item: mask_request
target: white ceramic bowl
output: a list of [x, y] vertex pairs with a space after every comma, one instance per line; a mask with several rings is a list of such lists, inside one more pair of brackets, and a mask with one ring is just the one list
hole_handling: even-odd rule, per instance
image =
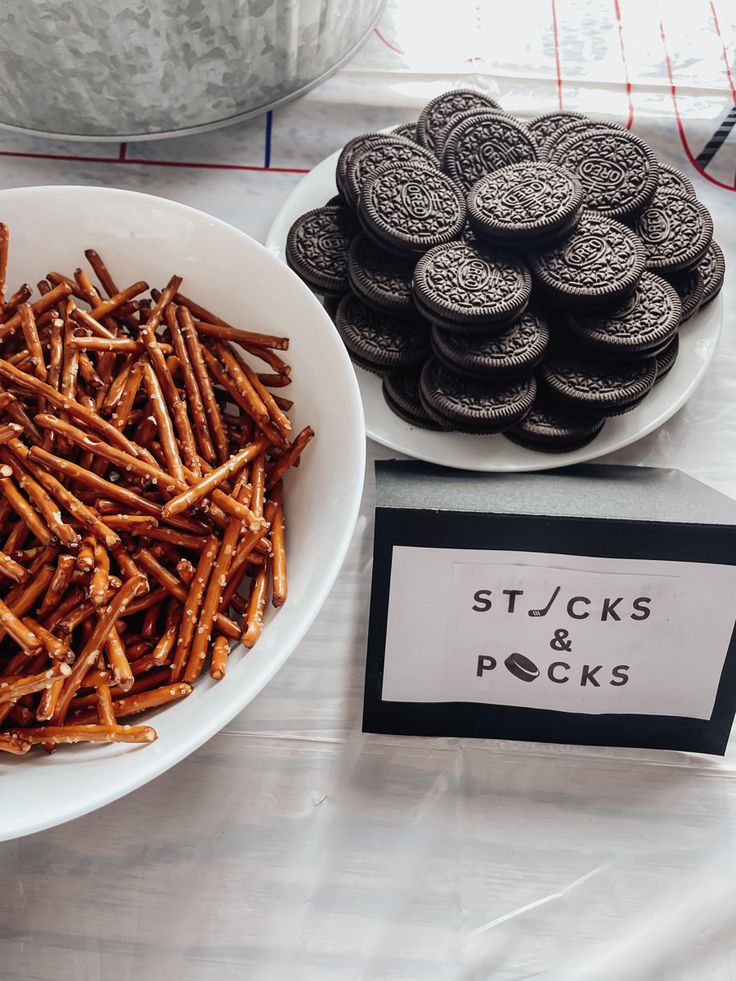
[[354, 528], [362, 491], [365, 461], [364, 427], [360, 396], [352, 367], [334, 327], [317, 300], [287, 267], [247, 235], [210, 216], [172, 201], [127, 191], [92, 187], [40, 187], [0, 191], [0, 217], [12, 230], [8, 281], [13, 289], [24, 280], [34, 283], [52, 269], [68, 273], [84, 263], [84, 248], [97, 248], [120, 284], [142, 279], [161, 287], [174, 272], [184, 277], [183, 291], [237, 326], [291, 336], [288, 358], [293, 367], [293, 382], [287, 394], [296, 402], [292, 415], [296, 432], [309, 422], [317, 432], [298, 468], [286, 477], [289, 593], [287, 604], [276, 614], [270, 607], [262, 638], [249, 654], [239, 647], [230, 657], [226, 678], [217, 684], [203, 676], [190, 697], [150, 716], [160, 739], [150, 746], [64, 746], [51, 756], [35, 751], [21, 758], [0, 754], [0, 840], [28, 834], [84, 814], [141, 786], [195, 750], [246, 706], [285, 662], [317, 615], [340, 569]]

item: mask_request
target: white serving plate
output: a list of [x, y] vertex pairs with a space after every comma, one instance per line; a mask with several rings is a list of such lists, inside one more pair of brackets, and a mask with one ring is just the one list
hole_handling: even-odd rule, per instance
[[293, 368], [293, 382], [287, 393], [295, 402], [292, 418], [296, 432], [309, 422], [317, 432], [299, 467], [286, 477], [286, 496], [289, 597], [278, 614], [270, 606], [261, 640], [250, 653], [239, 647], [230, 656], [226, 678], [218, 684], [203, 676], [190, 697], [146, 717], [158, 729], [158, 742], [145, 746], [64, 746], [51, 756], [36, 751], [19, 758], [0, 753], [0, 841], [28, 834], [84, 814], [141, 786], [192, 752], [229, 721], [260, 692], [293, 651], [317, 615], [341, 567], [354, 528], [362, 492], [365, 461], [364, 423], [358, 386], [344, 347], [319, 302], [288, 268], [249, 236], [206, 214], [172, 201], [129, 191], [94, 187], [42, 187], [0, 190], [0, 219], [11, 227], [11, 244], [8, 280], [12, 290], [23, 281], [35, 282], [51, 269], [68, 273], [84, 263], [84, 248], [97, 249], [120, 284], [142, 279], [161, 287], [174, 272], [184, 277], [183, 291], [239, 327], [291, 336], [291, 347], [286, 356]]
[[[355, 368], [365, 412], [367, 434], [371, 439], [388, 448], [428, 462], [468, 470], [499, 472], [552, 469], [591, 460], [631, 444], [661, 426], [685, 404], [700, 384], [715, 353], [722, 323], [722, 299], [720, 295], [701, 312], [683, 325], [680, 335], [680, 353], [675, 366], [635, 410], [607, 421], [600, 435], [585, 447], [564, 454], [546, 454], [517, 446], [502, 436], [477, 436], [455, 433], [437, 433], [412, 426], [395, 415], [384, 402], [379, 377], [359, 367]], [[321, 162], [300, 181], [277, 214], [268, 234], [266, 245], [276, 256], [283, 259], [287, 234], [293, 221], [306, 211], [322, 205], [336, 193], [334, 174], [339, 150]]]

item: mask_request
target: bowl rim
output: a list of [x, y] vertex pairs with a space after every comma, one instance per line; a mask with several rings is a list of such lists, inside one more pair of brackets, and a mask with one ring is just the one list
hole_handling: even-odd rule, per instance
[[[355, 479], [349, 484], [348, 516], [335, 548], [323, 570], [304, 617], [257, 678], [254, 690], [233, 688], [231, 700], [209, 715], [195, 734], [174, 740], [165, 748], [158, 742], [153, 744], [142, 760], [143, 765], [121, 779], [111, 781], [102, 789], [88, 790], [58, 803], [50, 817], [36, 816], [22, 824], [4, 826], [0, 819], [0, 841], [11, 840], [51, 828], [75, 819], [113, 802], [153, 780], [201, 747], [261, 692], [293, 653], [319, 614], [342, 568], [358, 520], [366, 472], [366, 441], [364, 412], [357, 379], [348, 356], [323, 306], [287, 265], [253, 237], [225, 221], [181, 202], [144, 192], [106, 186], [58, 184], [0, 189], [0, 209], [4, 201], [29, 194], [50, 197], [63, 193], [70, 199], [76, 197], [110, 196], [139, 199], [141, 203], [152, 202], [166, 209], [193, 217], [240, 239], [246, 248], [262, 253], [268, 263], [297, 284], [303, 302], [314, 311], [325, 327], [325, 338], [334, 337], [334, 349], [342, 366], [350, 402], [343, 407], [342, 418], [351, 420], [349, 440], [353, 443]], [[3, 761], [7, 767], [23, 766], [23, 757]], [[46, 766], [53, 765], [52, 757], [37, 761]], [[139, 755], [133, 747], [131, 757]], [[111, 753], [111, 763], [116, 757]]]

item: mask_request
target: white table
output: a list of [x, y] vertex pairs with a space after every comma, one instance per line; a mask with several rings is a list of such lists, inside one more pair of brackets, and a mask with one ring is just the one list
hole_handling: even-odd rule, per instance
[[[606, 750], [481, 741], [364, 736], [360, 724], [372, 538], [373, 459], [389, 455], [371, 444], [364, 503], [346, 565], [321, 615], [289, 663], [255, 702], [200, 751], [152, 784], [100, 811], [54, 830], [0, 846], [0, 977], [5, 981], [231, 981], [479, 981], [483, 979], [724, 979], [736, 976], [734, 859], [736, 826], [736, 752], [719, 761], [684, 754]], [[684, 154], [696, 156], [736, 100], [729, 73], [736, 32], [736, 12], [723, 2], [655, 5], [637, 0], [530, 0], [515, 7], [458, 0], [432, 14], [429, 5], [396, 0], [362, 53], [343, 71], [304, 100], [274, 112], [269, 147], [264, 120], [183, 140], [128, 145], [58, 143], [7, 135], [0, 137], [0, 185], [86, 183], [119, 185], [174, 198], [212, 212], [263, 240], [273, 213], [304, 171], [355, 133], [413, 118], [422, 102], [462, 76], [496, 94], [508, 109], [530, 114], [559, 104], [632, 122], [665, 158], [686, 170], [715, 217], [717, 237], [736, 266], [733, 134], [700, 176]], [[612, 458], [619, 462], [678, 467], [736, 497], [736, 335], [733, 330], [736, 278], [732, 272], [725, 291], [726, 325], [717, 360], [691, 403], [663, 429]], [[673, 114], [672, 81], [682, 135]]]

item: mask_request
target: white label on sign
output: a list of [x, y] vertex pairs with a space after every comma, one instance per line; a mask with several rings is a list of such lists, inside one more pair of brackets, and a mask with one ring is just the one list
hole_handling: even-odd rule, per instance
[[386, 701], [425, 702], [475, 702], [592, 714], [604, 713], [662, 715], [704, 719], [710, 718], [734, 622], [736, 607], [736, 567], [682, 562], [618, 559], [522, 552], [395, 547], [393, 551], [382, 698]]

